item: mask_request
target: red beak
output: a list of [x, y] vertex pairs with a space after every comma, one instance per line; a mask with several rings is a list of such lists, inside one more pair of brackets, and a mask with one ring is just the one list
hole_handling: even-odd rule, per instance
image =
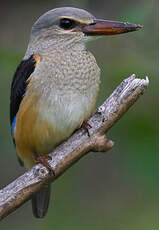
[[102, 35], [112, 35], [124, 33], [135, 31], [136, 31], [142, 28], [142, 26], [140, 25], [132, 24], [125, 22], [112, 21], [106, 20], [102, 20], [94, 19], [94, 22], [90, 24], [83, 27], [82, 27], [81, 31], [87, 35], [93, 36]]

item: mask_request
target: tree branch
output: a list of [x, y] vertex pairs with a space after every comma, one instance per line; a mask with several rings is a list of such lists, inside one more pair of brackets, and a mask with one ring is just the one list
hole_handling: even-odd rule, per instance
[[91, 126], [89, 130], [90, 136], [82, 129], [77, 130], [68, 140], [64, 142], [53, 151], [50, 155], [53, 159], [48, 162], [54, 171], [56, 176], [50, 175], [47, 169], [43, 165], [39, 164], [35, 166], [31, 169], [4, 188], [0, 190], [0, 220], [15, 210], [31, 197], [35, 193], [45, 184], [53, 181], [62, 174], [64, 173], [64, 171], [86, 154], [90, 151], [94, 151], [105, 152], [112, 148], [114, 144], [113, 141], [107, 139], [104, 133], [108, 131], [121, 117], [137, 99], [141, 96], [148, 85], [149, 81], [146, 76], [146, 80], [142, 79], [137, 79], [134, 74], [121, 83], [110, 96], [96, 111], [93, 115], [88, 121]]

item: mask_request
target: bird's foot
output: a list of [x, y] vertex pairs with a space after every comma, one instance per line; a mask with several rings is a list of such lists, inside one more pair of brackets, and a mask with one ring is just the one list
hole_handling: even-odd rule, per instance
[[47, 160], [51, 160], [52, 158], [48, 155], [36, 156], [38, 155], [34, 154], [34, 161], [36, 164], [40, 163], [48, 169], [49, 173], [54, 175], [55, 177], [55, 172], [54, 171], [51, 167]]
[[90, 137], [89, 129], [93, 127], [86, 121], [83, 122], [81, 127], [86, 131], [89, 137]]

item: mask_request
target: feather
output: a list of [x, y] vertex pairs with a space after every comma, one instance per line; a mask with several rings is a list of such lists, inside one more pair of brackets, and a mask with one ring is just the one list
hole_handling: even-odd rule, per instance
[[45, 217], [45, 216], [47, 212], [50, 198], [51, 187], [50, 183], [49, 185], [44, 185], [46, 186], [42, 188], [38, 193], [33, 196], [32, 201], [32, 207], [33, 213], [36, 218], [41, 218]]
[[[15, 144], [14, 135], [15, 126], [16, 122], [16, 116], [20, 105], [24, 95], [25, 94], [28, 82], [27, 81], [30, 76], [33, 72], [35, 68], [36, 62], [35, 56], [33, 55], [31, 55], [29, 59], [25, 60], [22, 61], [17, 68], [15, 74], [14, 74], [11, 86], [10, 105], [10, 116], [11, 132], [14, 144]], [[18, 156], [18, 160], [23, 167], [23, 163], [19, 157]]]

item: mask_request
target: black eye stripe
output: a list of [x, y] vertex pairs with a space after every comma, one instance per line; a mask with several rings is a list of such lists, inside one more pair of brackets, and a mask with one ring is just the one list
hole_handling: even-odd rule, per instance
[[73, 20], [67, 18], [64, 18], [60, 19], [60, 27], [63, 29], [68, 30], [74, 28], [76, 26], [76, 22]]

